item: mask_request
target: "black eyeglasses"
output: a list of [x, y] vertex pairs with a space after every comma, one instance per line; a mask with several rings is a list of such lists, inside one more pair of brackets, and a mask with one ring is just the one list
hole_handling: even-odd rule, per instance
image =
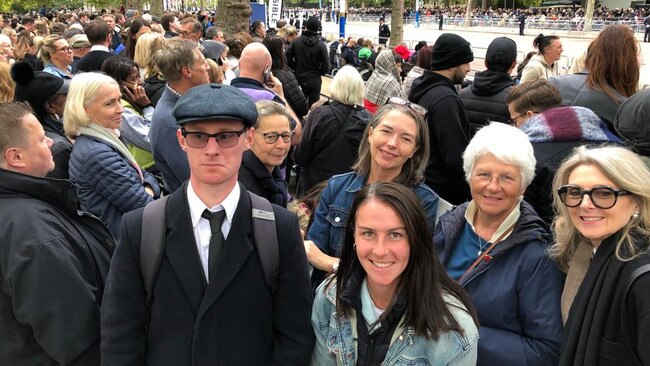
[[429, 111], [425, 108], [417, 104], [411, 102], [400, 97], [391, 97], [388, 101], [389, 104], [399, 105], [402, 106], [406, 106], [424, 118], [428, 112]]
[[514, 126], [516, 123], [515, 121], [519, 118], [527, 114], [527, 112], [525, 112], [515, 117], [513, 117], [507, 120], [507, 124]]
[[72, 51], [72, 48], [68, 46], [64, 46], [66, 47], [62, 47], [55, 50], [56, 51], [54, 52], [63, 51], [67, 53]]
[[239, 131], [229, 131], [212, 134], [201, 132], [194, 132], [181, 129], [182, 136], [185, 138], [188, 145], [193, 148], [202, 148], [206, 146], [210, 138], [214, 138], [218, 145], [223, 148], [229, 148], [237, 145], [239, 141], [239, 137], [249, 128], [245, 127]]
[[261, 135], [262, 135], [266, 143], [271, 144], [277, 143], [277, 139], [281, 137], [284, 143], [290, 143], [293, 136], [294, 136], [295, 132], [293, 131], [282, 133], [280, 134], [276, 132], [269, 132], [263, 133], [259, 132], [255, 132]]
[[585, 195], [588, 195], [592, 203], [597, 207], [603, 209], [608, 209], [613, 207], [616, 203], [619, 196], [630, 195], [630, 192], [623, 190], [616, 190], [607, 186], [596, 186], [589, 190], [584, 190], [577, 186], [573, 185], [566, 185], [559, 188], [557, 192], [563, 204], [568, 207], [576, 207], [581, 204]]

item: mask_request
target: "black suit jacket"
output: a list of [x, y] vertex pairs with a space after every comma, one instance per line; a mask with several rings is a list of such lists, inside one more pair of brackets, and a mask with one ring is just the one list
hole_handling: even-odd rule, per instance
[[76, 70], [79, 72], [84, 72], [101, 71], [102, 64], [107, 58], [113, 55], [112, 53], [105, 51], [95, 50], [90, 52], [81, 58], [76, 65]]
[[121, 240], [113, 257], [102, 308], [102, 365], [109, 365], [221, 365], [263, 365], [270, 364], [307, 365], [310, 359], [314, 338], [310, 320], [312, 299], [306, 257], [295, 215], [277, 206], [273, 206], [278, 234], [280, 261], [278, 289], [272, 294], [266, 284], [253, 236], [250, 199], [243, 187], [230, 232], [217, 260], [214, 280], [207, 286], [195, 242], [186, 195], [187, 182], [171, 196], [167, 204], [166, 242], [150, 309], [145, 306], [145, 292], [140, 271], [139, 260], [142, 218], [142, 208], [123, 216]]

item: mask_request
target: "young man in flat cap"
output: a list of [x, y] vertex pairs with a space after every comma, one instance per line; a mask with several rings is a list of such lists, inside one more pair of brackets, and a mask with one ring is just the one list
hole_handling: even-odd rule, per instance
[[431, 146], [429, 164], [425, 172], [426, 184], [434, 190], [439, 196], [455, 205], [461, 204], [470, 198], [469, 187], [465, 179], [463, 168], [462, 155], [469, 141], [469, 128], [467, 116], [462, 102], [457, 93], [455, 85], [462, 84], [466, 75], [470, 70], [470, 62], [474, 59], [470, 44], [463, 37], [450, 33], [444, 33], [436, 41], [432, 49], [432, 55], [431, 72], [427, 72], [413, 82], [409, 100], [424, 107], [428, 110], [427, 118]]
[[121, 239], [113, 258], [102, 309], [102, 365], [125, 365], [142, 364], [161, 366], [246, 365], [309, 365], [314, 339], [310, 321], [312, 297], [307, 262], [300, 235], [296, 216], [277, 206], [273, 206], [279, 266], [275, 288], [268, 287], [262, 253], [269, 244], [256, 235], [258, 228], [252, 214], [252, 199], [237, 179], [243, 153], [252, 143], [257, 112], [250, 98], [238, 89], [225, 85], [210, 84], [192, 88], [179, 99], [173, 113], [180, 127], [177, 132], [178, 143], [186, 154], [190, 168], [190, 178], [167, 201], [163, 252], [149, 305], [143, 281], [140, 259], [144, 211], [138, 210], [124, 215]]

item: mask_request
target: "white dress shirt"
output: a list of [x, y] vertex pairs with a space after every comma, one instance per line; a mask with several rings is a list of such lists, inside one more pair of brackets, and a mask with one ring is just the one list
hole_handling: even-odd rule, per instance
[[209, 245], [212, 233], [209, 220], [202, 217], [202, 213], [207, 209], [211, 212], [217, 212], [225, 209], [226, 215], [223, 221], [221, 229], [225, 240], [227, 239], [232, 223], [233, 217], [237, 207], [241, 193], [241, 190], [237, 182], [232, 190], [220, 204], [212, 207], [207, 207], [203, 201], [201, 200], [193, 189], [190, 181], [187, 188], [187, 197], [196, 245], [203, 268], [206, 280], [209, 282]]

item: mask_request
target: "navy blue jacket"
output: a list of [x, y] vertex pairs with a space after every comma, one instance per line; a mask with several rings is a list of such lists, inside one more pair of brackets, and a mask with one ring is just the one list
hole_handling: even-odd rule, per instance
[[[490, 252], [492, 260], [482, 261], [460, 283], [468, 292], [478, 313], [480, 322], [478, 360], [478, 366], [557, 365], [558, 361], [562, 328], [560, 301], [564, 278], [558, 267], [546, 254], [546, 250], [552, 239], [543, 221], [529, 204], [522, 200], [520, 207], [521, 215], [512, 233]], [[434, 243], [440, 260], [444, 267], [449, 258], [466, 221], [464, 216], [469, 203], [465, 203], [441, 217], [434, 236]]]
[[[122, 214], [144, 206], [153, 199], [147, 194], [136, 169], [127, 159], [111, 146], [103, 142], [82, 134], [76, 140], [70, 157], [69, 168], [70, 179], [78, 185], [79, 198], [83, 210], [91, 213], [98, 217], [108, 228], [115, 238], [119, 240], [119, 231]], [[156, 195], [160, 195], [160, 189], [153, 175], [143, 170], [146, 184], [152, 186]]]

